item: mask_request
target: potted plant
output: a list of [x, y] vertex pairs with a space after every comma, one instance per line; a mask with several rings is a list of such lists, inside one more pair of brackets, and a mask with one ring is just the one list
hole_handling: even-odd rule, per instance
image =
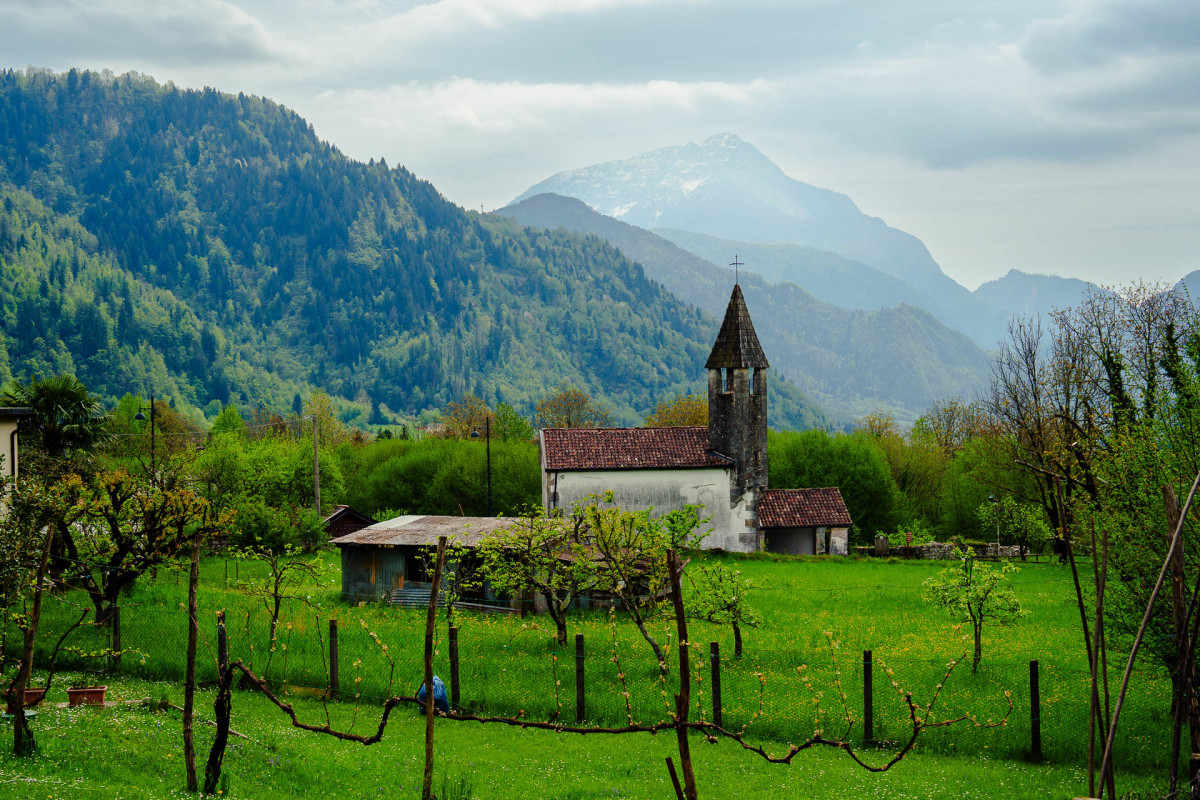
[[84, 704], [103, 705], [107, 686], [93, 686], [91, 687], [68, 687], [67, 690], [69, 703], [69, 707], [73, 707]]
[[[28, 708], [40, 702], [46, 693], [46, 688], [42, 687], [32, 687], [24, 690], [24, 707]], [[10, 700], [6, 705], [6, 713], [11, 714], [15, 714], [16, 710]]]

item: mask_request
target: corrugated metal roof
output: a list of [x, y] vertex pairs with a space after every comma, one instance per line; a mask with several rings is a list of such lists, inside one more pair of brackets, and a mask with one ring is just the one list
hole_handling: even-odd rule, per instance
[[703, 426], [681, 426], [652, 428], [544, 429], [543, 434], [546, 469], [550, 471], [697, 468], [730, 466], [730, 460], [709, 450], [708, 428]]
[[396, 546], [419, 546], [436, 545], [440, 536], [446, 536], [452, 543], [473, 547], [486, 535], [514, 524], [514, 518], [406, 515], [377, 523], [350, 534], [331, 540], [334, 545], [341, 546], [379, 545]]
[[758, 519], [760, 527], [805, 527], [828, 526], [847, 527], [853, 524], [851, 517], [838, 488], [777, 489], [767, 490], [762, 493], [758, 505]]
[[767, 368], [769, 365], [755, 332], [740, 286], [735, 284], [723, 322], [710, 355], [706, 363], [706, 369], [731, 368], [735, 369], [758, 368]]

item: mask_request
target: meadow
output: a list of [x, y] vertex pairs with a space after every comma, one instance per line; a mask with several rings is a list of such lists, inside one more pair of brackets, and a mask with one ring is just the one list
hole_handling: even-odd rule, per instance
[[[709, 714], [708, 642], [720, 642], [725, 724], [778, 751], [819, 727], [838, 735], [847, 728], [840, 694], [852, 716], [862, 717], [862, 650], [874, 651], [876, 739], [899, 740], [908, 730], [905, 707], [891, 680], [927, 703], [951, 661], [970, 649], [967, 632], [921, 600], [921, 582], [946, 563], [864, 560], [720, 556], [760, 586], [751, 596], [763, 626], [746, 632], [745, 655], [735, 659], [730, 629], [691, 621], [698, 714]], [[1039, 796], [1028, 787], [1042, 785], [1050, 794], [1083, 793], [1085, 786], [1088, 672], [1069, 570], [1056, 563], [1027, 564], [1012, 579], [1029, 615], [1014, 626], [985, 628], [982, 666], [972, 675], [969, 659], [958, 666], [939, 696], [936, 714], [942, 719], [973, 713], [981, 723], [1002, 718], [1012, 697], [1013, 710], [1002, 728], [968, 722], [922, 734], [916, 755], [888, 774], [868, 777], [838, 754], [802, 754], [791, 768], [770, 765], [728, 743], [698, 749], [708, 766], [696, 769], [728, 790], [750, 780], [806, 788], [814, 769], [869, 782], [878, 796], [955, 796], [953, 775], [1008, 775], [1026, 788], [999, 796]], [[335, 554], [321, 554], [329, 568], [321, 580], [305, 588], [305, 599], [287, 602], [268, 677], [302, 697], [305, 687], [325, 687], [328, 619], [338, 619], [341, 696], [332, 713], [356, 716], [359, 733], [370, 728], [374, 704], [390, 693], [410, 695], [420, 682], [425, 612], [340, 600]], [[546, 618], [458, 613], [462, 704], [467, 711], [574, 721], [574, 649], [555, 645]], [[569, 631], [585, 634], [588, 723], [623, 724], [628, 720], [622, 690], [629, 690], [632, 718], [640, 723], [663, 720], [675, 678], [661, 682], [649, 648], [622, 615], [599, 611], [574, 612]], [[184, 665], [186, 579], [176, 573], [138, 584], [123, 607], [123, 647], [119, 681], [153, 681], [178, 705]], [[672, 749], [671, 737], [558, 737], [551, 749], [565, 764], [559, 796], [664, 796], [639, 786], [662, 777], [662, 756]], [[215, 612], [227, 612], [230, 654], [263, 672], [268, 654], [266, 613], [261, 601], [236, 590], [237, 583], [261, 577], [261, 565], [213, 557], [203, 562], [200, 602], [203, 639], [197, 672], [201, 681], [214, 679]], [[1140, 664], [1122, 720], [1116, 763], [1121, 790], [1166, 783], [1165, 718], [1169, 709], [1169, 680], [1153, 664]], [[498, 796], [485, 787], [498, 772], [554, 773], [534, 742], [555, 734], [503, 731], [466, 722], [441, 725], [439, 747], [449, 748], [445, 763], [476, 764], [455, 772], [474, 784], [479, 797]], [[261, 723], [264, 737], [285, 739], [314, 752], [296, 763], [345, 746], [286, 728], [286, 720], [252, 693], [240, 692], [234, 702], [234, 727]], [[1030, 764], [1029, 660], [1040, 661], [1044, 764]], [[592, 751], [621, 762], [629, 780], [613, 778], [613, 794], [586, 794], [595, 775]], [[44, 643], [76, 611], [69, 596], [50, 601]], [[439, 616], [435, 672], [448, 677], [445, 614]], [[938, 793], [894, 775], [939, 773]], [[389, 731], [387, 739], [418, 752], [418, 734]], [[69, 669], [102, 669], [104, 665], [63, 658]], [[503, 767], [482, 764], [508, 751], [513, 759]], [[673, 632], [665, 619], [654, 626], [666, 644]], [[861, 738], [861, 721], [856, 721], [849, 738]], [[868, 757], [886, 760], [886, 745]], [[809, 691], [798, 668], [811, 675]], [[325, 713], [313, 702], [313, 720]], [[375, 756], [358, 755], [364, 767]], [[1110, 663], [1124, 664], [1115, 651]]]

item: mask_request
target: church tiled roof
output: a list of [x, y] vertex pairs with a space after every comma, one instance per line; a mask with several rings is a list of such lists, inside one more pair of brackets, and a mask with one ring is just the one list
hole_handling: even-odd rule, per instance
[[732, 368], [737, 369], [770, 367], [757, 337], [739, 284], [735, 284], [722, 325], [717, 336], [716, 341], [706, 364], [706, 369]]
[[732, 461], [709, 450], [708, 428], [704, 426], [681, 427], [575, 429], [543, 429], [542, 434], [545, 468], [549, 471], [615, 470], [624, 469], [664, 469], [728, 467]]
[[847, 527], [853, 524], [839, 489], [835, 488], [777, 489], [764, 491], [759, 498], [758, 509], [759, 526], [765, 528], [782, 527], [813, 527], [820, 526]]

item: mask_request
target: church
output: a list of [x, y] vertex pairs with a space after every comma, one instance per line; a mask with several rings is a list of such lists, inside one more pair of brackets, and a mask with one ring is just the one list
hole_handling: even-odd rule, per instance
[[656, 509], [663, 512], [686, 505], [702, 506], [711, 531], [702, 546], [727, 551], [846, 555], [851, 518], [838, 488], [768, 489], [767, 435], [768, 361], [758, 340], [740, 286], [735, 284], [720, 331], [707, 361], [709, 422], [707, 426], [581, 429], [549, 428], [539, 432], [543, 503], [548, 510], [567, 510], [591, 496], [611, 491], [617, 506], [632, 510]]

